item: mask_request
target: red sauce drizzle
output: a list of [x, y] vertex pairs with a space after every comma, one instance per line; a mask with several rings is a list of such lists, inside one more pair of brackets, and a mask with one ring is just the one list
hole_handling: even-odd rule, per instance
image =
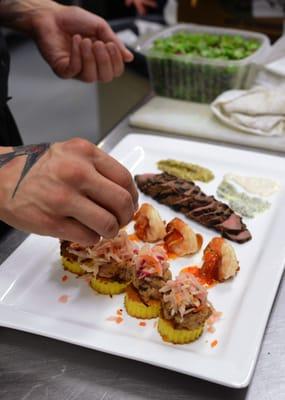
[[201, 268], [195, 266], [191, 267], [187, 267], [182, 270], [182, 272], [191, 273], [199, 280], [201, 284], [208, 286], [213, 286], [219, 282], [218, 277], [219, 266], [221, 262], [221, 249], [223, 242], [224, 244], [224, 239], [220, 237], [215, 237], [217, 238], [213, 238], [204, 251], [203, 264]]
[[61, 280], [62, 282], [66, 282], [68, 280], [68, 276], [67, 275], [63, 275], [65, 276], [62, 276]]
[[140, 323], [139, 321], [139, 326], [144, 327], [146, 326], [146, 322], [141, 321]]
[[212, 240], [206, 248], [204, 252], [204, 262], [202, 267], [204, 274], [210, 277], [215, 280], [218, 280], [218, 268], [221, 262], [221, 249], [223, 242], [224, 244], [224, 239], [219, 237], [215, 238], [212, 239]]

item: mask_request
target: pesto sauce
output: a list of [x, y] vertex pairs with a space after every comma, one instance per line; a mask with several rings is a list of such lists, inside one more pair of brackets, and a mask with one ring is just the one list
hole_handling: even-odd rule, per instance
[[230, 207], [236, 212], [245, 217], [250, 218], [254, 218], [258, 214], [263, 212], [270, 208], [270, 203], [258, 197], [252, 197], [248, 195], [244, 192], [240, 192], [231, 184], [224, 179], [219, 186], [217, 190], [217, 196], [228, 201]]
[[214, 179], [214, 174], [208, 169], [195, 164], [174, 160], [169, 159], [167, 160], [162, 160], [157, 163], [158, 169], [171, 175], [184, 179], [188, 181], [196, 181], [194, 180], [205, 182], [209, 182]]

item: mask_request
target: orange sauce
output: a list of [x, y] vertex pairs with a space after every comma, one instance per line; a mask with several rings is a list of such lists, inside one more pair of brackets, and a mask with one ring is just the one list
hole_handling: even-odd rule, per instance
[[210, 325], [212, 326], [207, 327], [207, 332], [210, 333], [215, 333], [216, 330], [214, 326]]
[[139, 326], [144, 327], [146, 326], [146, 322], [141, 321], [140, 323], [139, 321]]
[[213, 340], [211, 343], [211, 347], [213, 348], [217, 346], [218, 344], [218, 340]]
[[169, 251], [165, 248], [165, 249], [167, 252], [167, 256], [169, 260], [174, 260], [179, 257], [178, 256], [176, 253]]
[[115, 322], [116, 324], [120, 324], [124, 321], [122, 317], [118, 316], [111, 316], [107, 318], [107, 321]]
[[201, 269], [203, 276], [210, 282], [212, 281], [213, 283], [219, 281], [219, 275], [218, 277], [219, 268], [221, 261], [221, 249], [224, 242], [224, 239], [220, 237], [216, 237], [211, 240], [211, 241], [206, 248], [204, 252], [204, 256], [203, 258], [204, 260], [203, 265]]
[[201, 284], [209, 287], [213, 286], [218, 282], [210, 276], [205, 274], [204, 275], [203, 269], [196, 266], [190, 266], [182, 269], [180, 272], [187, 273], [189, 273], [195, 276]]
[[123, 312], [123, 310], [122, 309], [118, 309], [116, 313], [118, 316], [122, 316]]
[[137, 235], [138, 234], [134, 233], [129, 235], [128, 236], [129, 240], [133, 241], [134, 242], [139, 242], [140, 240]]

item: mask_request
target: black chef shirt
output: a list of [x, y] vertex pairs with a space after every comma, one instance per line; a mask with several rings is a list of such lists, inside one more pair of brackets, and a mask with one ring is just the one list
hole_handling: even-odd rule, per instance
[[0, 146], [16, 146], [22, 144], [20, 136], [16, 125], [11, 114], [9, 109], [7, 105], [8, 97], [8, 79], [10, 64], [10, 59], [9, 55], [3, 35], [0, 30]]
[[[7, 105], [8, 97], [8, 79], [10, 63], [10, 59], [9, 54], [7, 50], [5, 40], [0, 30], [0, 146], [17, 146], [22, 144], [22, 142], [16, 125], [13, 118]], [[8, 229], [7, 225], [6, 225], [0, 221], [0, 236]], [[1, 186], [1, 180], [0, 183]]]

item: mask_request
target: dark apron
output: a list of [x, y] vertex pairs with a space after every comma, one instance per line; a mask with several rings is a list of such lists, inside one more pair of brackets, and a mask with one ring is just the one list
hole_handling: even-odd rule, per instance
[[[10, 64], [10, 59], [9, 54], [7, 50], [5, 41], [0, 30], [0, 146], [17, 146], [22, 144], [18, 129], [7, 105], [8, 97], [8, 80]], [[6, 232], [8, 228], [7, 225], [0, 221], [0, 235]]]

